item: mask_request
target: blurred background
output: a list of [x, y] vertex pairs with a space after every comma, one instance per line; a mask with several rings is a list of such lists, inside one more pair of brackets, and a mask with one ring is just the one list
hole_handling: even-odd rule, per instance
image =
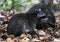
[[42, 1], [40, 0], [0, 0], [0, 11], [3, 10], [5, 11], [14, 10], [21, 12], [25, 12], [31, 8], [32, 6], [33, 5], [38, 3]]

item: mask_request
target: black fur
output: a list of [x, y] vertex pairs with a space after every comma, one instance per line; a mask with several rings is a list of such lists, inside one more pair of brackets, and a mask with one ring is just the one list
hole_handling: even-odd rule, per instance
[[21, 14], [17, 14], [13, 16], [10, 20], [8, 24], [7, 31], [8, 34], [15, 34], [13, 35], [18, 36], [22, 34], [23, 33], [30, 32], [32, 35], [36, 33], [35, 32], [34, 30], [36, 25], [37, 18], [37, 14], [33, 13], [27, 13], [29, 14], [23, 13], [19, 13]]
[[[13, 35], [18, 36], [22, 34], [22, 33], [26, 33], [27, 32], [31, 34], [31, 35], [35, 35], [36, 33], [34, 29], [39, 29], [48, 28], [48, 25], [51, 27], [55, 28], [55, 17], [52, 11], [51, 12], [52, 9], [48, 7], [46, 6], [48, 5], [43, 4], [39, 4], [41, 3], [35, 5], [26, 13], [22, 13], [14, 15], [10, 20], [8, 24], [7, 31], [8, 34], [15, 34]], [[41, 10], [42, 11], [39, 10], [40, 8]], [[37, 12], [35, 11], [38, 10]], [[39, 12], [38, 13], [38, 11], [39, 11]], [[43, 15], [42, 16], [42, 14], [43, 14]], [[47, 19], [46, 20], [46, 18], [47, 18]]]
[[[52, 4], [48, 3], [48, 5], [47, 5], [43, 3], [38, 3], [40, 4], [36, 4], [31, 8], [29, 8], [31, 9], [27, 11], [27, 13], [31, 13], [32, 11], [32, 13], [36, 11], [34, 10], [38, 10], [41, 9], [41, 14], [39, 14], [39, 17], [41, 18], [39, 18], [37, 23], [36, 26], [37, 30], [39, 27], [39, 29], [48, 28], [48, 26], [44, 24], [47, 24], [51, 27], [55, 29], [55, 20], [56, 22], [55, 18], [53, 10], [54, 11], [52, 8]], [[45, 13], [45, 16], [40, 17], [41, 15], [42, 13], [44, 15]], [[47, 17], [47, 20], [42, 20], [45, 19], [46, 19]], [[43, 21], [43, 22], [42, 23], [42, 21]]]

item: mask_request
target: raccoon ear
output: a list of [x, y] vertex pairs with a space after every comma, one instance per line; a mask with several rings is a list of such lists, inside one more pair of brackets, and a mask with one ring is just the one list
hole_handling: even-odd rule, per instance
[[42, 9], [35, 9], [35, 13], [38, 14], [41, 10]]
[[38, 9], [35, 9], [35, 12], [36, 14], [39, 13]]

